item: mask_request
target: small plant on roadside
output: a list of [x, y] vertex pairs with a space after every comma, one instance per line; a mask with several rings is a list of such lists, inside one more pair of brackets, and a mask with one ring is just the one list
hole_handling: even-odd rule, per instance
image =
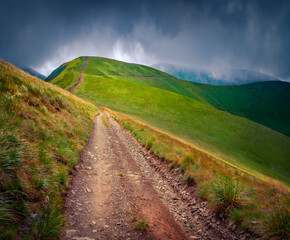
[[228, 213], [233, 210], [233, 209], [238, 208], [245, 204], [247, 200], [246, 196], [244, 196], [244, 187], [239, 181], [231, 179], [230, 177], [220, 177], [215, 181], [213, 182], [209, 188], [209, 198], [211, 203], [215, 210], [219, 213], [223, 212]]
[[124, 175], [121, 171], [119, 174], [120, 177], [123, 177]]
[[265, 238], [270, 239], [279, 239], [283, 240], [290, 239], [290, 216], [289, 203], [288, 206], [284, 204], [278, 203], [273, 209], [262, 223], [261, 230], [262, 230], [262, 234]]
[[130, 219], [131, 222], [133, 222], [137, 221], [137, 217], [136, 216], [132, 216]]
[[61, 230], [64, 228], [65, 223], [65, 219], [61, 212], [55, 209], [53, 209], [47, 208], [43, 216], [42, 221], [39, 222], [38, 228], [38, 232], [40, 236], [41, 239], [54, 239], [59, 237], [60, 235]]
[[135, 231], [136, 230], [141, 230], [145, 231], [147, 229], [148, 225], [145, 219], [144, 219], [140, 221], [134, 226]]

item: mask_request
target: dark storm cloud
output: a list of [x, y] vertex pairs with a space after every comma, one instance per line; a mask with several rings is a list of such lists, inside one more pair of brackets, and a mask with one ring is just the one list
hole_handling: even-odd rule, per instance
[[166, 62], [198, 69], [207, 69], [218, 75], [222, 73], [227, 67], [250, 68], [274, 75], [284, 79], [290, 79], [290, 34], [289, 28], [290, 18], [289, 1], [234, 1], [211, 0], [189, 1], [105, 1], [82, 0], [60, 1], [52, 0], [40, 1], [1, 1], [0, 12], [0, 57], [16, 64], [28, 65], [36, 68], [46, 74], [59, 64], [80, 55], [96, 55], [116, 58], [127, 61], [148, 64], [160, 62]]

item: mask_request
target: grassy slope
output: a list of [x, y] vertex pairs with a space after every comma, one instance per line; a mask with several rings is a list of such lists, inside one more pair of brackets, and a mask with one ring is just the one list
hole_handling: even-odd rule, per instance
[[[77, 164], [80, 152], [87, 142], [93, 123], [93, 118], [98, 113], [95, 106], [82, 100], [51, 84], [30, 75], [12, 65], [0, 60], [0, 190], [0, 239], [14, 239], [18, 234], [25, 235], [29, 239], [39, 238], [44, 239], [57, 237], [63, 224], [62, 207], [63, 199], [62, 195], [68, 185], [69, 178], [68, 174], [73, 166]], [[32, 214], [37, 214], [30, 225], [27, 217]]]
[[[46, 81], [52, 80], [51, 79], [51, 78], [55, 78], [54, 79], [53, 83], [65, 89], [68, 89], [74, 85], [79, 77], [84, 61], [84, 57], [80, 57], [73, 60], [68, 63], [63, 64], [55, 70], [47, 77]], [[74, 82], [75, 78], [77, 80]]]
[[198, 87], [204, 94], [208, 96], [207, 100], [212, 105], [222, 110], [225, 110], [236, 115], [244, 117], [269, 127], [290, 137], [290, 126], [289, 122], [290, 118], [290, 83], [275, 81], [270, 82], [255, 83], [239, 86], [218, 86], [198, 85]]
[[181, 94], [210, 105], [221, 110], [240, 116], [264, 125], [284, 134], [290, 137], [290, 126], [289, 122], [290, 116], [290, 93], [290, 83], [275, 81], [249, 84], [240, 86], [216, 86], [204, 84], [199, 84], [178, 79], [155, 69], [140, 65], [130, 64], [109, 59], [99, 58], [90, 58], [91, 64], [88, 65], [86, 72], [88, 74], [104, 76], [111, 76], [117, 79], [124, 79], [142, 84], [159, 88]]
[[[143, 77], [148, 76], [145, 81], [154, 82], [162, 81], [162, 84], [173, 78], [163, 73], [156, 70], [159, 75], [156, 79], [152, 77], [155, 73], [148, 67], [99, 58], [89, 58], [85, 74], [85, 80], [76, 90], [76, 94], [86, 99], [90, 100], [99, 106], [105, 106], [117, 111], [127, 114], [144, 121], [165, 131], [169, 132], [190, 142], [200, 149], [218, 158], [231, 163], [246, 171], [261, 177], [256, 171], [261, 172], [266, 175], [280, 180], [289, 185], [289, 167], [288, 158], [290, 154], [290, 138], [263, 126], [250, 121], [219, 110], [188, 97], [178, 94], [160, 89], [144, 85]], [[76, 82], [77, 78], [64, 85], [60, 76], [53, 80], [52, 82], [67, 88]], [[201, 94], [197, 94], [200, 101], [206, 101]], [[177, 87], [186, 88], [182, 85]], [[196, 90], [189, 89], [188, 92]], [[120, 74], [118, 76], [111, 74]]]

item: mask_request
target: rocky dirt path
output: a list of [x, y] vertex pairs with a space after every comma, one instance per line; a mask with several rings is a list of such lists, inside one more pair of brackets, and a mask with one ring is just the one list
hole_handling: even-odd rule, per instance
[[84, 59], [84, 63], [82, 67], [81, 73], [79, 77], [78, 81], [75, 85], [68, 89], [68, 91], [72, 93], [73, 95], [74, 93], [76, 88], [82, 83], [84, 78], [83, 74], [85, 70], [87, 62], [88, 57], [85, 57]]
[[[230, 222], [217, 220], [209, 211], [206, 204], [197, 198], [193, 187], [189, 187], [182, 182], [180, 175], [175, 171], [169, 171], [164, 162], [163, 163], [153, 155], [138, 144], [136, 140], [105, 112], [97, 116], [93, 132], [87, 146], [82, 153], [80, 163], [71, 182], [71, 186], [66, 199], [66, 205], [68, 222], [63, 239], [87, 240], [96, 239], [245, 239], [249, 237], [243, 233], [237, 232], [235, 226]], [[146, 230], [137, 230], [133, 227], [143, 219], [148, 223]]]

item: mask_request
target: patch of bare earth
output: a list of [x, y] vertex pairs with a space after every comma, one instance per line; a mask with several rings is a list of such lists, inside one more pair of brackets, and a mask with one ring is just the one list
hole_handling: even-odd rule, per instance
[[[80, 163], [71, 182], [71, 186], [66, 199], [67, 218], [68, 222], [62, 239], [88, 240], [93, 239], [245, 239], [251, 237], [245, 233], [237, 231], [235, 225], [228, 221], [217, 219], [208, 209], [206, 202], [202, 202], [196, 195], [194, 186], [189, 187], [181, 180], [181, 176], [175, 171], [169, 171], [166, 163], [161, 161], [141, 146], [136, 140], [105, 112], [97, 116], [93, 132], [87, 146], [82, 153]], [[144, 218], [148, 225], [145, 230], [135, 230], [134, 226]], [[108, 121], [104, 123], [102, 115], [108, 115]]]

